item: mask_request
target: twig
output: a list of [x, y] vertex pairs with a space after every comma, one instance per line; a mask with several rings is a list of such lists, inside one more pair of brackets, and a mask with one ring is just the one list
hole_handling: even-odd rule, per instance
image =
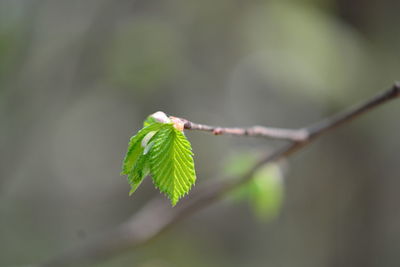
[[185, 119], [180, 119], [185, 122], [184, 124], [184, 128], [190, 130], [195, 130], [211, 132], [215, 135], [232, 135], [239, 136], [262, 137], [276, 139], [282, 139], [292, 141], [302, 141], [307, 138], [307, 132], [302, 129], [290, 129], [276, 128], [260, 126], [254, 126], [246, 128], [229, 128], [212, 126], [194, 123]]
[[[121, 252], [144, 244], [156, 237], [161, 233], [178, 222], [203, 208], [208, 206], [217, 201], [222, 197], [252, 178], [254, 173], [262, 166], [267, 163], [287, 157], [309, 144], [318, 137], [343, 124], [349, 122], [353, 119], [378, 106], [400, 96], [400, 83], [395, 83], [392, 88], [349, 110], [322, 121], [314, 125], [298, 130], [305, 133], [301, 140], [292, 142], [271, 154], [267, 155], [262, 158], [246, 173], [237, 179], [225, 180], [209, 185], [204, 186], [198, 190], [188, 199], [173, 209], [169, 208], [167, 202], [157, 199], [152, 201], [144, 207], [125, 223], [113, 230], [95, 239], [83, 246], [72, 249], [40, 266], [77, 266], [84, 264], [99, 262]], [[209, 126], [196, 124], [186, 121], [185, 129], [213, 131], [217, 128]], [[246, 129], [236, 128], [238, 135], [249, 135], [247, 134], [239, 134], [239, 132], [246, 132]], [[232, 134], [231, 128], [223, 128], [225, 133]]]

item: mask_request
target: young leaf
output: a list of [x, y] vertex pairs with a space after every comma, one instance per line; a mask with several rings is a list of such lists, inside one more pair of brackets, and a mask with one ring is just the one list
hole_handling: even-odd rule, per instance
[[192, 156], [191, 145], [182, 132], [184, 127], [182, 120], [173, 117], [169, 117], [164, 113], [159, 111], [149, 116], [144, 123], [144, 127], [134, 136], [130, 140], [127, 153], [124, 160], [121, 174], [128, 174], [128, 181], [131, 186], [130, 195], [134, 193], [145, 177], [149, 174], [151, 174], [155, 185], [170, 198], [172, 205], [175, 205], [181, 197], [188, 193], [196, 179], [193, 160]]
[[128, 145], [128, 149], [125, 157], [123, 163], [122, 170], [121, 174], [127, 175], [131, 172], [133, 167], [134, 167], [137, 160], [143, 152], [144, 149], [141, 144], [142, 143], [142, 139], [149, 133], [153, 131], [157, 131], [158, 130], [166, 124], [164, 124], [155, 122], [141, 129], [135, 136], [131, 137], [130, 141]]
[[150, 172], [148, 158], [148, 153], [154, 144], [154, 142], [153, 141], [149, 142], [156, 133], [156, 131], [151, 131], [145, 135], [141, 142], [141, 146], [143, 147], [143, 152], [138, 158], [136, 161], [134, 166], [130, 172], [128, 176], [128, 182], [129, 182], [131, 186], [131, 190], [129, 194], [130, 195], [132, 195], [136, 190], [139, 186], [143, 180]]
[[[262, 167], [257, 171], [255, 173], [252, 179], [235, 190], [230, 195], [230, 199], [236, 201], [247, 200], [257, 218], [265, 222], [275, 218], [279, 213], [282, 206], [284, 196], [283, 177], [281, 166], [276, 163], [271, 163]], [[254, 153], [242, 153], [233, 157], [229, 160], [225, 171], [228, 175], [233, 176], [241, 175], [250, 169], [250, 167], [254, 165], [257, 160], [257, 155]]]
[[139, 186], [143, 180], [149, 173], [149, 168], [148, 164], [147, 157], [148, 154], [143, 154], [141, 155], [140, 155], [135, 164], [135, 165], [132, 170], [129, 174], [128, 177], [128, 181], [131, 186], [131, 191], [130, 189], [129, 195], [132, 195], [136, 190]]
[[146, 120], [143, 122], [143, 126], [145, 127], [155, 123], [157, 123], [157, 121], [154, 117], [150, 116], [148, 116]]
[[152, 140], [155, 143], [149, 152], [150, 169], [154, 183], [159, 190], [167, 195], [170, 199], [173, 206], [175, 206], [179, 199], [189, 192], [196, 179], [194, 164], [192, 156], [193, 155], [190, 144], [182, 132], [175, 128], [173, 125], [167, 124], [168, 126], [159, 130]]
[[254, 213], [256, 214], [258, 218], [264, 221], [268, 221], [276, 217], [279, 213], [283, 204], [284, 192], [282, 172], [280, 168], [277, 164], [267, 164], [255, 173], [252, 184], [250, 186], [250, 190], [249, 201]]

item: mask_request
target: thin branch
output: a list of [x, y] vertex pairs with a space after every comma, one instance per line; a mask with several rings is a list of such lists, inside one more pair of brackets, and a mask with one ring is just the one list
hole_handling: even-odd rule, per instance
[[[395, 83], [392, 88], [349, 110], [329, 118], [309, 127], [304, 128], [299, 130], [306, 132], [305, 137], [299, 141], [294, 141], [284, 146], [283, 148], [263, 157], [246, 173], [236, 179], [223, 180], [212, 184], [207, 184], [197, 190], [187, 199], [180, 205], [174, 208], [170, 208], [167, 202], [159, 199], [154, 200], [144, 207], [126, 222], [113, 230], [95, 239], [84, 245], [75, 248], [39, 266], [77, 266], [84, 264], [99, 262], [122, 252], [142, 245], [153, 239], [166, 230], [181, 220], [221, 199], [224, 196], [252, 178], [254, 173], [264, 164], [288, 157], [314, 141], [318, 137], [341, 125], [348, 122], [372, 109], [393, 99], [400, 97], [400, 83]], [[185, 129], [214, 131], [213, 127], [191, 123]]]
[[262, 137], [276, 139], [282, 139], [292, 141], [303, 141], [307, 136], [307, 132], [302, 129], [290, 129], [276, 128], [260, 126], [254, 126], [246, 128], [231, 128], [212, 126], [194, 123], [185, 119], [181, 119], [184, 123], [184, 128], [190, 130], [197, 130], [202, 131], [211, 132], [215, 135], [230, 135], [239, 136]]
[[396, 82], [389, 90], [384, 91], [372, 98], [368, 101], [360, 104], [352, 108], [347, 111], [338, 114], [313, 125], [307, 128], [307, 132], [309, 132], [310, 138], [314, 138], [323, 134], [345, 123], [347, 123], [356, 118], [360, 115], [370, 110], [375, 108], [380, 105], [385, 103], [390, 100], [400, 97], [400, 82]]

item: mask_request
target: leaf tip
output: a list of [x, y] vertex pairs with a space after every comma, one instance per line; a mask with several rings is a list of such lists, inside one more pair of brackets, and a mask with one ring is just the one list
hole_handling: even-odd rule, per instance
[[170, 199], [172, 207], [175, 207], [179, 201], [179, 197], [174, 197], [170, 198]]
[[137, 190], [132, 188], [129, 192], [129, 196], [130, 196], [134, 195], [132, 194]]

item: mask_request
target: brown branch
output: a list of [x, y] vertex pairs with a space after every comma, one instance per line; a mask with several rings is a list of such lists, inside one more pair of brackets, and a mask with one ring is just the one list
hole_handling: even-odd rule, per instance
[[213, 126], [206, 125], [194, 123], [185, 119], [180, 119], [184, 121], [184, 128], [190, 130], [195, 130], [211, 132], [215, 135], [232, 135], [239, 136], [262, 137], [276, 139], [282, 139], [292, 141], [303, 141], [307, 136], [307, 132], [303, 129], [288, 129], [276, 128], [260, 126], [254, 126], [246, 128], [229, 128]]
[[[224, 180], [211, 184], [207, 184], [197, 190], [186, 200], [180, 205], [174, 208], [170, 208], [167, 202], [159, 199], [154, 200], [144, 207], [125, 223], [113, 230], [95, 239], [84, 245], [75, 248], [39, 266], [77, 266], [84, 264], [99, 262], [127, 250], [144, 244], [156, 237], [161, 233], [181, 220], [221, 199], [226, 194], [252, 178], [254, 173], [262, 166], [267, 163], [288, 157], [312, 142], [318, 137], [343, 124], [349, 122], [353, 119], [376, 107], [400, 96], [400, 83], [395, 83], [392, 88], [349, 110], [322, 121], [309, 127], [298, 130], [307, 134], [301, 140], [291, 142], [273, 153], [265, 156], [258, 161], [247, 173], [237, 179]], [[185, 129], [213, 131], [217, 128], [214, 127], [196, 124], [186, 121], [185, 125]], [[237, 132], [239, 136], [247, 134], [239, 134], [247, 129], [236, 128], [233, 132]], [[232, 128], [223, 128], [225, 133], [232, 134]]]

